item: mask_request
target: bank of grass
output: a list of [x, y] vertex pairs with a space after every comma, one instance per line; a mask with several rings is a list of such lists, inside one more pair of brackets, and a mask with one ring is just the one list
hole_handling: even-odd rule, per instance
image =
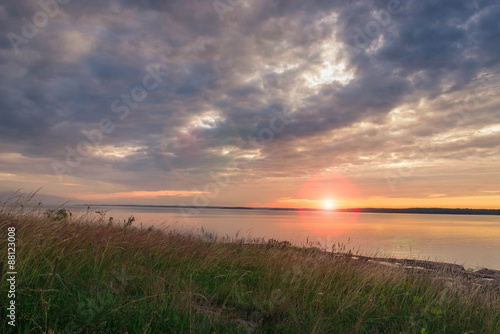
[[231, 244], [214, 241], [215, 236], [186, 234], [149, 229], [138, 229], [123, 223], [110, 223], [100, 215], [77, 214], [67, 215], [65, 211], [53, 211], [49, 216], [38, 209], [27, 209], [17, 205], [3, 206], [0, 216], [0, 259], [7, 263], [6, 235], [8, 226], [16, 227], [16, 329], [8, 325], [5, 267], [1, 283], [0, 304], [0, 333], [265, 333], [498, 333], [500, 326], [500, 292], [498, 288], [475, 285], [458, 277], [451, 279], [437, 279], [419, 271], [361, 262], [345, 257], [330, 255], [313, 248], [298, 248], [277, 242], [258, 245]]

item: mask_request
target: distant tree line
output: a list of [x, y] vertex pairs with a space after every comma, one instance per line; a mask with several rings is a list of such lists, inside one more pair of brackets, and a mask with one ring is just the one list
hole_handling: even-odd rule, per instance
[[401, 213], [424, 214], [446, 214], [469, 215], [500, 215], [500, 209], [481, 209], [459, 208], [362, 208], [360, 209], [340, 209], [337, 211], [344, 212], [352, 212], [354, 211], [372, 213]]
[[[500, 215], [500, 209], [481, 209], [459, 208], [350, 208], [346, 209], [336, 209], [330, 211], [345, 212], [355, 212], [378, 213], [391, 213], [426, 214], [446, 214], [469, 215]], [[219, 209], [246, 210], [262, 210], [285, 211], [325, 211], [322, 209], [318, 209], [306, 208], [302, 209], [294, 208], [280, 208], [258, 207], [238, 207], [216, 206], [201, 206], [179, 205], [123, 205], [97, 204], [93, 206], [110, 206], [133, 207], [146, 207], [169, 208], [196, 208]], [[86, 204], [81, 206], [88, 206]]]

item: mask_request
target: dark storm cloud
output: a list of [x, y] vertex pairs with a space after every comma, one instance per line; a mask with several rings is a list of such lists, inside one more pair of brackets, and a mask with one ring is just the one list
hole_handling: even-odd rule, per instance
[[[202, 105], [203, 109], [187, 111], [193, 116], [212, 110], [228, 117], [214, 128], [194, 130], [189, 134], [199, 139], [196, 143], [172, 143], [173, 162], [182, 170], [221, 170], [228, 159], [219, 152], [236, 146], [238, 135], [243, 143], [268, 126], [274, 111], [280, 111], [291, 119], [284, 131], [273, 133], [273, 140], [261, 148], [258, 160], [244, 162], [247, 167], [268, 172], [300, 161], [304, 169], [348, 162], [362, 155], [375, 156], [382, 145], [389, 151], [413, 156], [412, 138], [430, 138], [435, 132], [426, 129], [454, 130], [457, 124], [443, 121], [443, 116], [425, 117], [425, 110], [417, 110], [418, 125], [397, 125], [402, 132], [393, 137], [385, 131], [390, 122], [385, 116], [397, 106], [416, 104], [423, 100], [436, 104], [443, 115], [451, 111], [445, 107], [440, 110], [438, 100], [445, 94], [469, 94], [477, 77], [498, 72], [500, 48], [500, 4], [481, 1], [311, 1], [249, 1], [225, 13], [222, 21], [210, 1], [143, 1], [112, 2], [86, 1], [59, 5], [59, 12], [26, 43], [18, 45], [21, 53], [15, 53], [7, 36], [10, 31], [22, 36], [23, 16], [30, 21], [41, 8], [36, 1], [0, 5], [0, 23], [4, 36], [0, 41], [0, 118], [1, 152], [17, 152], [27, 156], [64, 162], [67, 144], [72, 147], [85, 138], [80, 131], [97, 129], [102, 118], [112, 119], [115, 129], [104, 137], [101, 145], [117, 148], [131, 146], [141, 149], [124, 157], [107, 158], [97, 155], [86, 159], [85, 164], [73, 171], [76, 176], [100, 178], [96, 170], [105, 168], [111, 171], [168, 173], [161, 147], [161, 138], [172, 117], [190, 105]], [[112, 102], [143, 82], [147, 65], [162, 64], [169, 73], [160, 86], [151, 91], [123, 120], [111, 109]], [[448, 143], [441, 149], [457, 158], [463, 152], [485, 155], [481, 150], [495, 150], [494, 140], [489, 137], [458, 144]], [[325, 61], [345, 66], [340, 79], [329, 79], [310, 86], [304, 76], [320, 76]], [[480, 128], [499, 121], [496, 108], [490, 107], [464, 120], [472, 128]], [[350, 132], [344, 130], [365, 120], [383, 128]], [[315, 144], [304, 151], [296, 152], [295, 147], [302, 139]], [[332, 143], [323, 139], [342, 130], [345, 136]], [[145, 183], [142, 177], [120, 179], [131, 184]], [[50, 167], [31, 166], [33, 171], [50, 171]], [[376, 24], [379, 30], [371, 37], [369, 28]], [[240, 148], [242, 154], [252, 149], [249, 145]], [[315, 156], [326, 156], [313, 162]]]

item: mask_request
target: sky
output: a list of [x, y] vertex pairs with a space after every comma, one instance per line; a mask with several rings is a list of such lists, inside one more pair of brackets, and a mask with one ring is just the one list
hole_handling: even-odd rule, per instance
[[500, 5], [499, 1], [361, 0], [357, 1], [247, 0], [135, 0], [99, 1], [98, 0], [4, 1], [0, 6], [0, 180], [0, 194], [16, 191], [27, 192], [38, 190], [46, 201], [70, 201], [74, 203], [336, 208], [359, 207], [417, 207], [500, 208], [500, 102], [499, 93], [500, 43]]

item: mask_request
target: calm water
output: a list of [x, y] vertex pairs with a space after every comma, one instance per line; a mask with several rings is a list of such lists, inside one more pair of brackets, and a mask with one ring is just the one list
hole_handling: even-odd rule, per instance
[[394, 214], [366, 213], [309, 212], [255, 210], [191, 209], [134, 207], [116, 207], [93, 208], [108, 210], [106, 217], [112, 216], [116, 219], [123, 220], [132, 215], [137, 219], [135, 225], [175, 228], [173, 229], [195, 231], [202, 228], [206, 231], [216, 233], [221, 236], [242, 237], [288, 240], [298, 245], [304, 245], [307, 241], [319, 242], [322, 248], [330, 250], [332, 244], [344, 244], [347, 248], [365, 255], [390, 256], [442, 261], [463, 265], [466, 269], [482, 267], [500, 269], [500, 216]]

